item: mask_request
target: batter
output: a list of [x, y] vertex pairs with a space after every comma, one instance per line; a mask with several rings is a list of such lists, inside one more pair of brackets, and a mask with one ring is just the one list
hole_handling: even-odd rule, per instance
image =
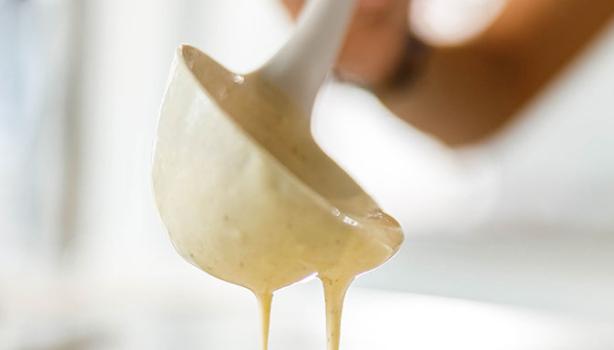
[[249, 289], [258, 298], [262, 314], [262, 349], [267, 350], [271, 304], [274, 291], [302, 280], [314, 274], [322, 281], [325, 292], [328, 350], [339, 350], [341, 312], [346, 291], [356, 275], [381, 265], [397, 251], [404, 239], [398, 223], [380, 210], [374, 201], [316, 145], [311, 135], [309, 120], [283, 94], [256, 74], [242, 76], [230, 72], [195, 48], [184, 46], [179, 49], [160, 116], [153, 171], [153, 180], [158, 208], [176, 249], [185, 259], [213, 276]]

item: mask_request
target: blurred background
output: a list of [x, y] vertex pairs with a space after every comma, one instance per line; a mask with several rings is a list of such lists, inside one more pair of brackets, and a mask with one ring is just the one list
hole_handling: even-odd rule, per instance
[[[0, 349], [257, 349], [259, 328], [256, 303], [247, 291], [222, 283], [188, 265], [174, 252], [156, 212], [150, 181], [150, 168], [158, 111], [176, 46], [189, 42], [237, 72], [247, 72], [265, 62], [292, 32], [292, 19], [278, 0], [104, 0], [0, 0]], [[386, 266], [361, 278], [348, 297], [342, 347], [349, 349], [610, 349], [614, 348], [614, 168], [614, 22], [608, 19], [591, 41], [523, 106], [514, 112], [514, 119], [483, 140], [451, 145], [428, 131], [396, 118], [370, 90], [332, 80], [322, 91], [314, 117], [314, 132], [322, 147], [351, 173], [405, 227], [407, 242], [401, 253]], [[505, 0], [415, 1], [411, 5], [411, 30], [427, 44], [441, 45], [461, 42], [489, 26], [506, 7]], [[278, 292], [273, 314], [272, 349], [323, 349], [325, 345], [323, 304], [318, 285], [311, 282]], [[453, 96], [442, 95], [442, 104]]]

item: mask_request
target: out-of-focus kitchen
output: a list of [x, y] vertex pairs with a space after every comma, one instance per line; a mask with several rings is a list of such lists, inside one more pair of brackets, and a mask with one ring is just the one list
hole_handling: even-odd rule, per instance
[[[0, 350], [152, 349], [258, 349], [259, 343], [258, 306], [250, 292], [211, 277], [181, 259], [174, 249], [157, 211], [151, 181], [152, 158], [159, 111], [175, 49], [184, 42], [193, 45], [235, 72], [249, 72], [265, 63], [291, 35], [295, 24], [280, 0], [105, 0], [0, 0]], [[496, 133], [481, 141], [452, 147], [436, 136], [397, 117], [368, 88], [344, 81], [327, 81], [315, 104], [312, 128], [317, 143], [402, 225], [406, 240], [399, 253], [383, 266], [358, 278], [346, 297], [341, 349], [576, 349], [605, 350], [614, 348], [614, 64], [614, 21], [610, 19], [588, 44]], [[271, 321], [270, 349], [326, 349], [324, 299], [315, 279], [276, 292]], [[500, 0], [413, 1], [408, 16], [423, 27], [410, 29], [432, 39], [460, 35], [456, 26], [472, 23], [488, 26], [489, 21], [476, 19], [476, 12], [493, 19], [506, 5]]]

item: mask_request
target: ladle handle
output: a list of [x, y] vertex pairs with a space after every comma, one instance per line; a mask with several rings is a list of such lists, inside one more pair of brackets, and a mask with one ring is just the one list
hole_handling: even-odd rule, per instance
[[309, 115], [318, 91], [334, 63], [346, 33], [346, 29], [351, 19], [357, 0], [309, 0], [300, 16], [294, 35], [270, 61], [261, 69], [261, 73], [264, 77], [283, 91]]

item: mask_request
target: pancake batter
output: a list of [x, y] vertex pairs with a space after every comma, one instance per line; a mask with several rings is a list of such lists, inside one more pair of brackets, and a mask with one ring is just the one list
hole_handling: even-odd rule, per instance
[[316, 274], [322, 282], [325, 293], [328, 342], [328, 350], [337, 350], [339, 346], [341, 313], [346, 290], [356, 275], [381, 265], [397, 251], [403, 239], [398, 223], [380, 210], [373, 200], [315, 144], [311, 135], [309, 120], [281, 93], [256, 74], [241, 76], [230, 72], [194, 48], [186, 46], [180, 48], [160, 117], [153, 172], [154, 186], [158, 208], [176, 249], [185, 259], [213, 276], [250, 289], [258, 299], [262, 310], [263, 349], [267, 349], [272, 292]]

